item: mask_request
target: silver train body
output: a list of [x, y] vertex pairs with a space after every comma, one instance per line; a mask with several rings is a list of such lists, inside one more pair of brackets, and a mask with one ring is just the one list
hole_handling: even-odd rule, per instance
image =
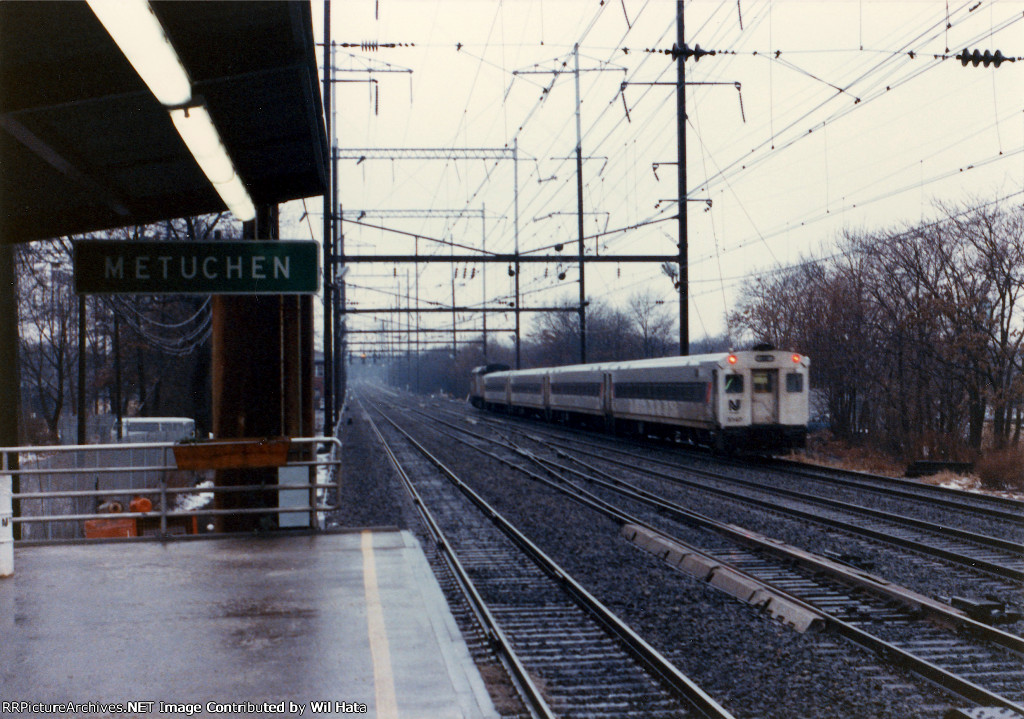
[[489, 365], [473, 369], [470, 400], [475, 407], [517, 415], [536, 416], [549, 421], [595, 426], [625, 434], [664, 436], [721, 450], [748, 449], [772, 452], [804, 447], [809, 417], [809, 357], [784, 351], [767, 349], [738, 352], [510, 371], [505, 365]]

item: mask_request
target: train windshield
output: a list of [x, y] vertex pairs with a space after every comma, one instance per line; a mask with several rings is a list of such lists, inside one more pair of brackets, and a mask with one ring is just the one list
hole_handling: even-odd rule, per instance
[[753, 393], [770, 393], [774, 391], [773, 382], [772, 380], [773, 376], [769, 371], [755, 371], [751, 373]]
[[743, 376], [738, 374], [725, 375], [724, 381], [725, 379], [724, 391], [727, 393], [743, 393]]

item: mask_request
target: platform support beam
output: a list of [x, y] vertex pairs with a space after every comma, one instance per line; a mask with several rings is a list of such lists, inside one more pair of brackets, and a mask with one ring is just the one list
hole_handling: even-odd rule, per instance
[[[313, 398], [313, 306], [311, 297], [269, 295], [263, 296], [238, 296], [220, 295], [213, 298], [212, 367], [213, 417], [214, 436], [219, 439], [314, 435]], [[255, 220], [243, 224], [243, 239], [279, 239], [278, 206], [259, 206]], [[276, 491], [217, 493], [218, 509], [277, 507]], [[264, 483], [271, 487], [277, 484], [276, 469], [218, 470], [215, 481], [217, 486]], [[218, 529], [233, 532], [273, 528], [275, 515], [221, 515]]]
[[[19, 338], [17, 302], [17, 281], [14, 244], [0, 243], [0, 446], [13, 447], [19, 445], [20, 391]], [[12, 473], [13, 494], [19, 492], [19, 479], [17, 473]], [[13, 516], [20, 516], [20, 500], [13, 500]], [[7, 470], [17, 469], [17, 456], [15, 452]], [[14, 540], [20, 539], [20, 524], [14, 524]]]

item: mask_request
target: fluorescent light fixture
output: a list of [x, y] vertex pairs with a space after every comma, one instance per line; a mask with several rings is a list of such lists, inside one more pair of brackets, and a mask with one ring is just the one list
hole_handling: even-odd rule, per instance
[[147, 0], [86, 0], [91, 9], [159, 102], [168, 108], [175, 127], [200, 167], [229, 209], [238, 220], [245, 222], [256, 218], [254, 205], [238, 175], [206, 108], [202, 104], [186, 107], [192, 100], [191, 84], [186, 70]]
[[87, 0], [89, 6], [139, 75], [161, 103], [170, 107], [183, 105], [191, 101], [191, 85], [187, 72], [147, 0]]
[[226, 183], [213, 183], [215, 188], [236, 219], [243, 222], [255, 220], [256, 212], [252, 201], [239, 177], [235, 175]]
[[245, 222], [255, 218], [255, 209], [253, 203], [235, 170], [233, 164], [205, 106], [198, 105], [193, 107], [177, 108], [169, 110], [173, 122], [179, 134], [203, 171], [225, 203], [238, 220]]
[[222, 183], [229, 182], [235, 173], [233, 165], [205, 106], [170, 109], [171, 118], [178, 132], [209, 180], [214, 183]]

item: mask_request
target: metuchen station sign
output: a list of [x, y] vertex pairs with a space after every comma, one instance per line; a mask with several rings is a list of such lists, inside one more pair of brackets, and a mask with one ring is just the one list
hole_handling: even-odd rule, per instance
[[319, 290], [319, 245], [314, 241], [235, 241], [189, 242], [82, 240], [74, 242], [74, 287], [78, 294], [313, 294]]

